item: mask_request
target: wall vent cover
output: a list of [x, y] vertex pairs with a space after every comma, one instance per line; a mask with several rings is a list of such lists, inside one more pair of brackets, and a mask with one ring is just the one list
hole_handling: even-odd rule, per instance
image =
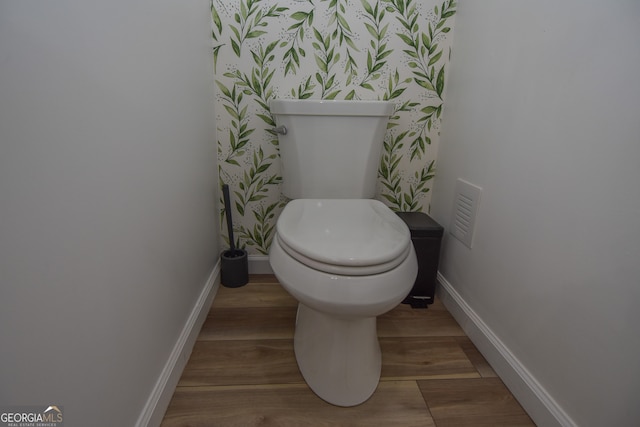
[[468, 247], [472, 247], [473, 232], [477, 213], [480, 196], [482, 189], [462, 179], [458, 179], [456, 183], [454, 204], [450, 228], [450, 234], [454, 236]]

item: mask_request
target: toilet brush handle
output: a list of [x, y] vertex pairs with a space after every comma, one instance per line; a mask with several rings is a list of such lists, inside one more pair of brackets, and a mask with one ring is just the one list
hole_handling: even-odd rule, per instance
[[231, 207], [229, 191], [229, 187], [227, 184], [223, 184], [222, 188], [223, 192], [225, 213], [227, 223], [228, 233], [230, 244], [230, 249], [232, 252], [235, 251], [235, 244], [234, 240], [232, 222]]

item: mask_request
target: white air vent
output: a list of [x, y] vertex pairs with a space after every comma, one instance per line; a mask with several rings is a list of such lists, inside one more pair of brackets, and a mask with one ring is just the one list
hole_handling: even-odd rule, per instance
[[450, 233], [468, 247], [471, 248], [475, 221], [480, 197], [482, 189], [459, 178], [456, 183], [454, 204], [450, 227]]

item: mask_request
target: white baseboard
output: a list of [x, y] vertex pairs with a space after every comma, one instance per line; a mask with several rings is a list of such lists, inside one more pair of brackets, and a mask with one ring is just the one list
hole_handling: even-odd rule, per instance
[[249, 274], [273, 274], [273, 271], [269, 263], [269, 257], [266, 255], [249, 255], [248, 260]]
[[185, 366], [190, 356], [198, 335], [209, 311], [211, 305], [220, 285], [220, 261], [218, 261], [204, 286], [162, 371], [149, 397], [137, 422], [135, 427], [152, 427], [160, 425]]
[[465, 332], [480, 351], [536, 424], [540, 426], [577, 427], [577, 425], [547, 392], [526, 368], [469, 305], [440, 272], [438, 275], [438, 297], [460, 325]]

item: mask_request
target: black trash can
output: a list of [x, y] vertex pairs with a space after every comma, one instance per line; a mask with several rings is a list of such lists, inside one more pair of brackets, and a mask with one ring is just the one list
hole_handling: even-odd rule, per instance
[[434, 298], [441, 243], [444, 229], [434, 220], [426, 214], [421, 212], [399, 212], [397, 213], [410, 229], [412, 242], [416, 252], [418, 263], [418, 274], [413, 287], [409, 294], [403, 303], [408, 304], [415, 308], [425, 308], [434, 301]]

